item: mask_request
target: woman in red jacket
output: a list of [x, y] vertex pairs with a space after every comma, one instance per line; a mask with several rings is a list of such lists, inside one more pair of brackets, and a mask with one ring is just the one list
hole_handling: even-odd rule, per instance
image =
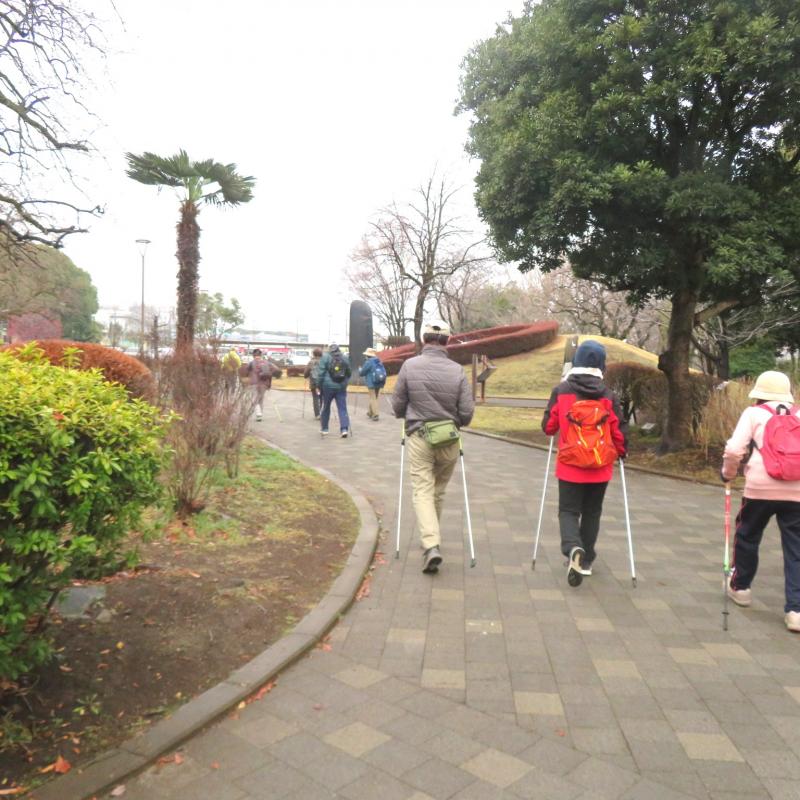
[[577, 347], [572, 367], [559, 385], [554, 388], [543, 417], [542, 428], [549, 437], [559, 433], [556, 473], [559, 483], [559, 521], [562, 553], [569, 558], [567, 578], [570, 586], [579, 586], [585, 576], [591, 575], [604, 495], [617, 457], [624, 458], [627, 451], [626, 426], [617, 398], [602, 382], [606, 355], [604, 347], [596, 341], [588, 340]]

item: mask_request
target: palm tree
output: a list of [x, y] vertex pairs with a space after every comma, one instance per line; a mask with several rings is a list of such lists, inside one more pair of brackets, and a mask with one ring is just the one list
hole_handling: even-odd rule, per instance
[[178, 277], [176, 351], [191, 350], [193, 345], [198, 291], [199, 241], [200, 229], [197, 220], [201, 205], [208, 203], [220, 206], [231, 206], [250, 201], [255, 181], [254, 177], [242, 177], [237, 173], [235, 164], [224, 164], [210, 160], [194, 162], [190, 160], [186, 152], [181, 149], [176, 156], [163, 157], [147, 152], [140, 155], [126, 154], [128, 165], [127, 175], [138, 182], [149, 185], [166, 186], [184, 190], [181, 200], [179, 221], [177, 227], [177, 257], [179, 264]]

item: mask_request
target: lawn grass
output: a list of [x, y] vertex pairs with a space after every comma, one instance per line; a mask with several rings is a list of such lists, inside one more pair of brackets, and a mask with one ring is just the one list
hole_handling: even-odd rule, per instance
[[[496, 369], [487, 383], [487, 395], [505, 397], [548, 398], [553, 386], [558, 383], [562, 370], [565, 344], [571, 335], [558, 335], [551, 343], [533, 351], [494, 360]], [[608, 363], [631, 361], [653, 367], [657, 367], [657, 356], [642, 349], [611, 338], [595, 335], [580, 335], [579, 342], [591, 339], [600, 342], [606, 347]], [[273, 383], [276, 389], [303, 390], [306, 384], [302, 377], [277, 379]], [[396, 380], [396, 376], [389, 376], [384, 391], [392, 393]], [[348, 392], [366, 392], [366, 387], [350, 385]], [[471, 365], [465, 365], [464, 370], [471, 381]]]

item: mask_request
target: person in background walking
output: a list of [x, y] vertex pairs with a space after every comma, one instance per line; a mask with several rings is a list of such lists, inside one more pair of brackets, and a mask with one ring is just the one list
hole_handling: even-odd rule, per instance
[[341, 438], [348, 438], [350, 425], [347, 407], [347, 386], [352, 373], [349, 360], [336, 343], [331, 343], [327, 351], [321, 358], [317, 371], [319, 384], [322, 394], [321, 425], [321, 435], [326, 436], [329, 432], [329, 422], [331, 410], [331, 405], [335, 400], [339, 419]]
[[425, 325], [423, 332], [423, 348], [421, 354], [404, 362], [400, 370], [392, 396], [392, 404], [395, 416], [405, 419], [406, 450], [408, 454], [413, 492], [413, 500], [423, 552], [423, 573], [436, 573], [442, 563], [440, 521], [446, 488], [459, 458], [460, 446], [459, 429], [470, 424], [474, 411], [473, 397], [462, 366], [449, 359], [446, 348], [450, 332], [449, 326], [443, 321], [432, 321]]
[[222, 359], [221, 362], [224, 377], [225, 387], [228, 392], [232, 392], [236, 387], [237, 378], [242, 365], [241, 359], [235, 347], [230, 347], [228, 351]]
[[627, 451], [626, 431], [627, 425], [616, 397], [603, 383], [606, 355], [604, 347], [593, 339], [578, 345], [571, 367], [560, 384], [553, 389], [542, 422], [542, 429], [549, 437], [559, 433], [556, 473], [559, 484], [559, 521], [562, 553], [568, 558], [568, 583], [572, 586], [579, 586], [584, 576], [592, 575], [592, 564], [596, 556], [595, 546], [598, 534], [604, 496], [617, 457], [624, 458]]
[[377, 351], [372, 348], [368, 348], [363, 354], [368, 357], [359, 371], [359, 375], [365, 378], [369, 396], [369, 405], [367, 413], [368, 418], [374, 421], [379, 421], [379, 396], [380, 390], [384, 387], [387, 375], [385, 368], [377, 355]]
[[318, 370], [320, 361], [322, 356], [322, 349], [317, 347], [312, 350], [312, 357], [309, 361], [304, 371], [304, 377], [308, 383], [308, 387], [312, 397], [314, 416], [315, 420], [320, 418], [321, 401]]
[[268, 359], [264, 358], [261, 350], [257, 348], [253, 352], [253, 359], [249, 362], [245, 368], [245, 372], [253, 391], [256, 401], [255, 409], [256, 421], [261, 421], [263, 414], [263, 399], [266, 391], [271, 388], [271, 383], [274, 370]]
[[[752, 450], [744, 470], [745, 482], [741, 508], [736, 519], [732, 572], [726, 588], [729, 597], [739, 606], [748, 607], [752, 602], [751, 585], [758, 569], [758, 551], [766, 525], [774, 514], [780, 531], [784, 560], [785, 598], [785, 625], [790, 632], [800, 633], [800, 481], [773, 477], [778, 474], [793, 477], [800, 476], [798, 422], [791, 417], [800, 417], [800, 408], [794, 405], [789, 378], [781, 372], [769, 371], [760, 374], [749, 396], [755, 404], [745, 409], [724, 449], [721, 477], [725, 483], [732, 481], [744, 456]], [[788, 447], [775, 447], [781, 437]], [[786, 426], [785, 433], [775, 432]], [[786, 455], [776, 454], [781, 449]]]

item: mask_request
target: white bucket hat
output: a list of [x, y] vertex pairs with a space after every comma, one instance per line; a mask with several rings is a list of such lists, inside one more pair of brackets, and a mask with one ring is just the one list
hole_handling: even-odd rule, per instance
[[749, 394], [749, 398], [770, 401], [775, 401], [789, 403], [794, 403], [789, 377], [782, 372], [774, 371], [767, 371], [760, 374], [757, 379], [755, 385]]

